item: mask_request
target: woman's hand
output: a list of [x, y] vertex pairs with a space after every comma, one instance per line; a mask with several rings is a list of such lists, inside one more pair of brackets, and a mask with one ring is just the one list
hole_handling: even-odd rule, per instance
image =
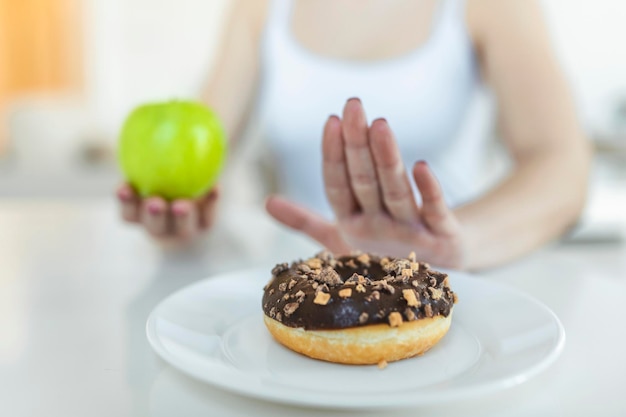
[[196, 200], [176, 200], [169, 202], [160, 197], [150, 197], [142, 199], [129, 184], [123, 184], [116, 193], [121, 205], [121, 215], [124, 220], [131, 223], [138, 223], [148, 231], [150, 235], [160, 240], [179, 243], [190, 242], [202, 232], [210, 228], [214, 221], [219, 193], [219, 188], [215, 187], [206, 195]]
[[266, 204], [268, 212], [281, 223], [306, 234], [337, 254], [345, 254], [354, 249], [377, 253], [383, 255], [406, 256], [413, 250], [419, 259], [444, 267], [464, 268], [464, 251], [460, 225], [454, 214], [445, 203], [440, 186], [425, 162], [417, 162], [413, 168], [413, 176], [421, 196], [422, 204], [418, 205], [390, 127], [384, 119], [377, 119], [368, 128], [363, 107], [358, 99], [349, 99], [344, 108], [343, 121], [336, 116], [331, 116], [325, 125], [323, 138], [323, 171], [326, 194], [336, 216], [336, 223], [331, 223], [304, 208], [279, 197], [271, 197]]

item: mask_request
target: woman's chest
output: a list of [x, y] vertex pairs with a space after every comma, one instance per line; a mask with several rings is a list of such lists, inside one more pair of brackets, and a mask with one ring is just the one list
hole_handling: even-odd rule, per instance
[[325, 57], [368, 62], [389, 59], [407, 54], [417, 49], [426, 42], [433, 27], [439, 10], [440, 0], [296, 0], [291, 3], [291, 12], [288, 29], [299, 44], [311, 52]]

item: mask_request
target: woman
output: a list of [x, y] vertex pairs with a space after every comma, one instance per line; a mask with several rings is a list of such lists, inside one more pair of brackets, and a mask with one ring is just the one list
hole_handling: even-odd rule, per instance
[[[233, 9], [218, 66], [208, 89], [208, 103], [220, 114], [231, 137], [237, 137], [260, 85], [260, 106], [270, 147], [276, 156], [283, 189], [295, 202], [272, 196], [266, 202], [267, 211], [281, 223], [306, 234], [338, 254], [353, 249], [403, 255], [414, 250], [420, 258], [446, 268], [477, 269], [500, 264], [528, 252], [564, 232], [578, 217], [584, 205], [590, 156], [566, 83], [554, 57], [537, 0], [391, 0], [293, 0], [278, 0], [266, 3], [241, 0]], [[503, 182], [481, 195], [474, 189], [484, 143], [480, 137], [458, 139], [469, 106], [482, 80], [495, 92], [499, 131], [515, 165]], [[218, 193], [214, 190], [200, 202], [176, 201], [169, 204], [157, 196], [140, 201], [127, 185], [119, 190], [125, 219], [143, 224], [153, 235], [186, 238], [211, 225]], [[336, 220], [332, 223], [311, 210], [312, 206], [321, 210], [324, 191]], [[315, 135], [324, 123], [321, 158]], [[413, 190], [404, 166], [409, 166], [418, 191]], [[364, 108], [379, 118], [368, 124]], [[327, 116], [345, 102], [341, 116]]]

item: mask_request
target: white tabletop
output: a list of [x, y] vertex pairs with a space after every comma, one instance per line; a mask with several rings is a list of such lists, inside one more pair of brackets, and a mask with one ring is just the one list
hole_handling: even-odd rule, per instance
[[[8, 201], [0, 203], [0, 415], [5, 416], [262, 416], [367, 415], [371, 414], [301, 409], [248, 399], [199, 383], [181, 374], [156, 357], [145, 338], [145, 322], [150, 311], [162, 299], [175, 290], [214, 273], [255, 265], [262, 265], [311, 254], [315, 247], [304, 239], [277, 229], [260, 211], [237, 209], [223, 210], [221, 222], [204, 244], [176, 252], [162, 250], [137, 230], [119, 223], [114, 205], [109, 201], [74, 202]], [[523, 416], [626, 416], [626, 330], [623, 307], [626, 303], [626, 246], [616, 243], [601, 245], [552, 245], [514, 264], [480, 274], [487, 279], [497, 280], [526, 291], [550, 306], [563, 322], [568, 336], [564, 352], [555, 365], [538, 377], [509, 391], [467, 403], [442, 405], [436, 408], [385, 411], [384, 416], [406, 415]]]

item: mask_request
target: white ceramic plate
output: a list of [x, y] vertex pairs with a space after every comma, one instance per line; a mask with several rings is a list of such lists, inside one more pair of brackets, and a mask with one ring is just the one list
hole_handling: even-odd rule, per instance
[[168, 363], [195, 378], [244, 395], [278, 402], [326, 408], [365, 408], [432, 404], [470, 398], [518, 385], [548, 367], [560, 354], [565, 340], [563, 327], [553, 312], [538, 301], [516, 290], [503, 285], [457, 273], [450, 274], [451, 286], [459, 296], [450, 330], [438, 345], [422, 356], [392, 363], [383, 371], [374, 366], [351, 366], [327, 363], [302, 356], [285, 348], [273, 340], [263, 324], [261, 307], [262, 289], [269, 277], [269, 269], [242, 271], [213, 277], [184, 288], [165, 299], [152, 312], [147, 323], [147, 336], [154, 350]]

